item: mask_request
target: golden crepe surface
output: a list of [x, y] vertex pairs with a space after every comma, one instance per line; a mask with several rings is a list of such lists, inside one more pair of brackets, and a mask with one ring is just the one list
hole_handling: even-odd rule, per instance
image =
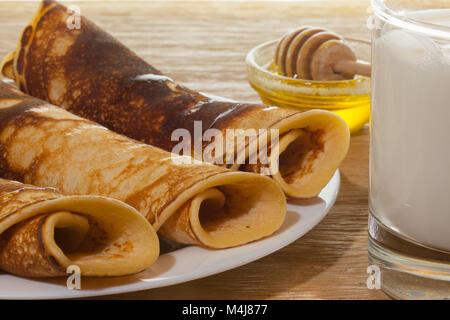
[[71, 196], [63, 195], [52, 188], [41, 188], [9, 180], [0, 179], [0, 269], [18, 275], [28, 277], [51, 277], [67, 275], [66, 271], [69, 266], [78, 266], [83, 276], [120, 276], [140, 272], [155, 262], [159, 254], [159, 244], [157, 235], [148, 222], [133, 208], [119, 201], [99, 196]]
[[195, 244], [213, 248], [221, 248], [239, 245], [271, 235], [281, 226], [285, 216], [286, 200], [283, 191], [270, 178], [256, 174], [235, 171], [173, 154], [152, 146], [147, 145], [115, 133], [93, 122], [83, 119], [44, 101], [31, 97], [0, 81], [0, 176], [40, 186], [50, 186], [68, 194], [83, 194], [108, 196], [125, 202], [137, 209], [165, 237], [182, 243]]
[[[70, 29], [66, 26], [69, 15], [65, 7], [54, 1], [44, 1], [37, 13], [20, 37], [16, 51], [4, 59], [2, 66], [3, 75], [15, 80], [22, 91], [60, 106], [80, 116], [97, 122], [114, 131], [171, 152], [178, 141], [171, 141], [171, 135], [177, 128], [185, 128], [194, 136], [194, 120], [202, 121], [202, 130], [217, 129], [224, 133], [228, 129], [243, 129], [238, 135], [245, 135], [245, 129], [278, 129], [280, 138], [276, 152], [270, 153], [270, 164], [243, 164], [236, 161], [228, 167], [245, 171], [260, 172], [262, 166], [270, 167], [272, 178], [277, 181], [287, 195], [302, 198], [316, 196], [329, 181], [347, 153], [349, 144], [349, 131], [344, 121], [338, 116], [330, 112], [317, 110], [301, 112], [254, 104], [217, 101], [175, 83], [100, 28], [85, 18], [81, 18], [80, 29]], [[247, 158], [258, 152], [257, 139], [250, 140], [236, 147], [236, 158], [243, 152]]]

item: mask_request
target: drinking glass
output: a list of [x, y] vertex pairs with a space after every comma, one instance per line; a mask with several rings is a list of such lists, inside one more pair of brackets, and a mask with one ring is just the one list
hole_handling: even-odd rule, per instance
[[369, 216], [369, 262], [377, 267], [381, 275], [381, 288], [392, 297], [408, 299], [450, 299], [450, 56], [450, 1], [404, 0], [372, 0], [373, 18], [371, 22], [372, 32], [372, 71]]

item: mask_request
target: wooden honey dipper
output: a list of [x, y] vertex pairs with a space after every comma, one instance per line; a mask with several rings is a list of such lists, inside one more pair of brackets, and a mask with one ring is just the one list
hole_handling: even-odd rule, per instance
[[351, 79], [356, 75], [362, 75], [370, 78], [371, 68], [370, 64], [358, 62], [355, 54], [351, 48], [344, 42], [342, 37], [326, 29], [305, 26], [290, 31], [282, 37], [277, 46], [275, 53], [275, 62], [281, 74], [290, 77], [294, 77], [307, 80], [314, 80], [323, 81]]

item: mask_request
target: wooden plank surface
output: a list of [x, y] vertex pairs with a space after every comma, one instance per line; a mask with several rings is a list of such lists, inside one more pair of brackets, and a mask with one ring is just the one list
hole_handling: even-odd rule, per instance
[[[173, 78], [194, 89], [239, 100], [258, 101], [258, 97], [248, 84], [244, 59], [248, 51], [259, 43], [280, 37], [287, 30], [300, 25], [309, 25], [326, 27], [347, 36], [369, 39], [370, 35], [366, 25], [368, 1], [364, 0], [326, 1], [270, 2], [166, 2], [162, 1], [109, 3], [105, 2], [89, 3], [78, 3], [83, 13], [109, 31], [155, 66]], [[367, 247], [368, 133], [367, 128], [352, 136], [350, 152], [341, 168], [342, 178], [341, 190], [335, 206], [325, 219], [307, 235], [285, 248], [253, 263], [210, 277], [173, 286], [134, 293], [110, 296], [106, 298], [135, 299], [370, 299], [384, 299], [388, 297], [379, 290], [366, 289]], [[15, 46], [20, 30], [33, 14], [38, 3], [22, 3], [0, 2], [0, 57], [4, 55]]]

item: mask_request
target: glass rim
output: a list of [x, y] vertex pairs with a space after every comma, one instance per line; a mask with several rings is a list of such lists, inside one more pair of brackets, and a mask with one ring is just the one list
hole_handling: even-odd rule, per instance
[[[418, 19], [411, 18], [404, 15], [395, 10], [391, 9], [385, 2], [385, 0], [371, 0], [371, 5], [376, 15], [383, 20], [387, 22], [395, 25], [399, 27], [434, 37], [442, 38], [446, 39], [450, 39], [450, 27], [422, 21]], [[446, 9], [450, 10], [450, 8], [441, 8]]]

